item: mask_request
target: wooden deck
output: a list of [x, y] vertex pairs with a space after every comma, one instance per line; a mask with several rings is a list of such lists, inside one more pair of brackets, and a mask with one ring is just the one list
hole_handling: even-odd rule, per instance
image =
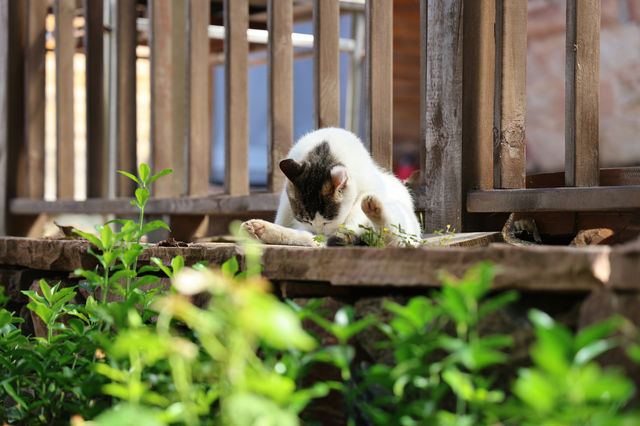
[[[263, 256], [264, 275], [287, 297], [310, 297], [349, 293], [363, 297], [381, 293], [426, 292], [428, 288], [440, 286], [439, 273], [445, 271], [460, 277], [471, 265], [481, 261], [490, 261], [498, 267], [499, 273], [495, 281], [495, 289], [515, 289], [523, 291], [560, 292], [588, 292], [601, 289], [640, 292], [640, 241], [623, 245], [580, 248], [556, 246], [520, 247], [497, 243], [475, 248], [453, 247], [392, 248], [379, 249], [360, 247], [328, 248], [319, 249], [284, 246], [265, 246]], [[88, 241], [39, 240], [16, 237], [0, 238], [0, 270], [29, 270], [30, 280], [55, 275], [62, 279], [69, 279], [76, 268], [94, 268], [95, 260], [87, 251]], [[206, 260], [210, 266], [218, 266], [232, 256], [239, 256], [240, 264], [244, 264], [242, 248], [234, 243], [193, 243], [186, 247], [159, 247], [151, 244], [140, 258], [143, 263], [153, 256], [161, 258], [168, 264], [172, 257], [182, 254], [187, 265]]]

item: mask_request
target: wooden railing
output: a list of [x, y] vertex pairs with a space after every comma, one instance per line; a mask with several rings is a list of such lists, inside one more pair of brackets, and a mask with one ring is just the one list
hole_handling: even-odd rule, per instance
[[[417, 208], [424, 213], [425, 229], [439, 229], [449, 224], [459, 230], [469, 228], [466, 218], [473, 213], [560, 210], [571, 211], [640, 208], [640, 186], [598, 187], [598, 89], [600, 0], [568, 0], [567, 14], [566, 179], [564, 188], [526, 189], [525, 133], [527, 0], [421, 0], [421, 75], [422, 123], [421, 184], [415, 191]], [[22, 235], [35, 215], [69, 212], [128, 214], [134, 211], [127, 201], [133, 189], [124, 178], [109, 178], [109, 169], [134, 170], [136, 165], [135, 68], [137, 38], [135, 1], [116, 0], [115, 26], [103, 27], [103, 1], [83, 0], [84, 34], [82, 45], [86, 56], [87, 200], [73, 200], [74, 165], [71, 60], [76, 48], [70, 23], [76, 0], [55, 0], [57, 180], [57, 201], [43, 200], [45, 18], [48, 11], [47, 0], [0, 0], [0, 234]], [[174, 174], [157, 182], [146, 212], [178, 217], [275, 211], [283, 179], [278, 166], [293, 140], [293, 48], [291, 40], [294, 0], [268, 0], [268, 183], [266, 192], [250, 193], [248, 174], [248, 0], [224, 0], [225, 124], [226, 175], [223, 195], [208, 195], [211, 153], [209, 113], [209, 0], [149, 0], [148, 25], [151, 65], [151, 159], [153, 169], [174, 168]], [[393, 0], [367, 0], [365, 4], [366, 24], [365, 143], [381, 166], [392, 167]], [[339, 0], [313, 0], [314, 122], [316, 127], [339, 125]], [[113, 103], [105, 102], [103, 63], [105, 30], [115, 37], [117, 54]], [[115, 164], [108, 167], [107, 159], [115, 151]]]
[[[527, 188], [525, 152], [526, 74], [526, 52], [527, 4], [525, 0], [489, 0], [479, 2], [465, 2], [474, 8], [466, 17], [465, 25], [477, 28], [476, 38], [467, 45], [471, 68], [464, 71], [474, 74], [464, 77], [477, 83], [470, 96], [485, 97], [493, 91], [495, 110], [485, 98], [472, 100], [473, 108], [494, 110], [493, 118], [487, 115], [469, 117], [468, 137], [465, 141], [475, 153], [474, 163], [482, 166], [467, 186], [467, 212], [562, 211], [610, 211], [640, 208], [640, 182], [638, 169], [612, 171], [599, 169], [599, 90], [600, 30], [601, 0], [568, 0], [566, 14], [565, 143], [564, 187], [542, 188]], [[619, 178], [605, 184], [617, 186], [599, 186], [601, 173]], [[496, 14], [485, 13], [495, 5]], [[493, 23], [495, 23], [495, 50], [493, 36]], [[493, 164], [493, 174], [487, 172]]]

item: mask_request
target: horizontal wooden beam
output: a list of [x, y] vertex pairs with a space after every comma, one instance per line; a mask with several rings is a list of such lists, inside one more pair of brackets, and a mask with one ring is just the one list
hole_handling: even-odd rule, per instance
[[[226, 195], [194, 198], [190, 197], [150, 199], [145, 209], [145, 214], [189, 214], [196, 215], [220, 213], [234, 213], [258, 211], [273, 211], [277, 210], [280, 194], [259, 193], [245, 196], [230, 196]], [[82, 201], [63, 200], [53, 201], [36, 200], [23, 198], [11, 199], [9, 208], [10, 212], [17, 215], [46, 213], [51, 214], [67, 213], [100, 214], [129, 214], [137, 212], [136, 208], [130, 205], [131, 198], [109, 199], [89, 199]]]
[[[440, 272], [445, 271], [460, 277], [471, 266], [481, 261], [490, 261], [496, 265], [499, 272], [494, 281], [493, 289], [513, 288], [524, 291], [587, 291], [604, 288], [637, 291], [640, 287], [637, 277], [640, 272], [640, 264], [637, 260], [640, 253], [638, 245], [581, 248], [554, 246], [532, 247], [519, 247], [502, 244], [494, 244], [487, 247], [473, 248], [446, 247], [420, 248], [384, 248], [379, 249], [362, 247], [314, 248], [283, 246], [265, 246], [262, 258], [263, 276], [276, 284], [293, 281], [305, 284], [311, 288], [317, 285], [326, 290], [328, 285], [334, 287], [349, 287], [363, 295], [370, 295], [371, 287], [387, 288], [390, 294], [402, 288], [423, 289], [440, 286]], [[44, 240], [6, 237], [0, 239], [0, 265], [16, 266], [45, 271], [72, 271], [77, 268], [92, 269], [96, 261], [87, 251], [88, 241]], [[165, 262], [178, 255], [182, 255], [187, 265], [204, 260], [209, 261], [209, 265], [218, 265], [235, 254], [243, 265], [241, 250], [232, 244], [208, 243], [193, 243], [186, 247], [147, 247], [141, 257], [143, 262], [152, 256], [161, 258]]]
[[531, 212], [554, 211], [610, 211], [630, 209], [640, 209], [640, 186], [599, 187], [586, 188], [574, 187], [502, 190], [472, 191], [467, 195], [467, 211], [472, 212]]

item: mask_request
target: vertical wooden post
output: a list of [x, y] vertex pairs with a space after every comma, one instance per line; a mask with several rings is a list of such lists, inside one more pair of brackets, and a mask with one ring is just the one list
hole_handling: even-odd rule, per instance
[[27, 19], [26, 87], [26, 104], [27, 163], [27, 179], [28, 197], [33, 198], [44, 198], [44, 148], [45, 124], [45, 25], [47, 10], [47, 0], [28, 0]]
[[[495, 0], [464, 0], [463, 71], [462, 168], [463, 203], [465, 202], [467, 191], [475, 189], [488, 190], [493, 188], [494, 91], [495, 83]], [[463, 226], [465, 230], [476, 229], [472, 215], [463, 214]], [[462, 208], [466, 213], [466, 204]]]
[[[117, 82], [116, 95], [117, 169], [135, 174], [136, 170], [136, 74], [136, 49], [137, 41], [136, 18], [136, 3], [129, 0], [118, 0], [116, 16]], [[128, 178], [119, 174], [117, 178], [117, 189], [116, 194], [121, 197], [131, 197], [135, 189], [135, 184]]]
[[108, 193], [108, 143], [105, 132], [105, 106], [104, 77], [103, 14], [103, 1], [84, 0], [85, 28], [86, 80], [86, 110], [87, 182], [87, 198], [106, 198]]
[[340, 94], [339, 65], [339, 0], [313, 0], [313, 29], [314, 35], [313, 64], [314, 127], [318, 128], [334, 126], [340, 126]]
[[421, 24], [423, 28], [421, 73], [423, 73], [424, 89], [421, 94], [424, 114], [421, 119], [425, 121], [424, 161], [421, 165], [421, 179], [426, 192], [425, 228], [427, 232], [445, 228], [448, 224], [457, 230], [461, 230], [462, 218], [462, 157], [462, 39], [463, 33], [462, 10], [462, 0], [421, 0]]
[[185, 171], [185, 154], [186, 120], [185, 116], [186, 102], [186, 60], [184, 52], [186, 44], [185, 21], [185, 0], [154, 0], [151, 4], [150, 12], [151, 20], [151, 83], [152, 103], [151, 118], [152, 122], [151, 135], [151, 143], [154, 173], [169, 168], [174, 169], [174, 173], [167, 178], [156, 181], [154, 191], [156, 197], [167, 197], [184, 194], [186, 190]]
[[171, 149], [173, 163], [172, 167], [174, 171], [171, 175], [173, 182], [172, 196], [183, 196], [187, 194], [188, 177], [187, 172], [188, 160], [187, 156], [188, 150], [188, 136], [189, 132], [187, 80], [189, 76], [188, 58], [190, 54], [186, 51], [191, 47], [188, 43], [186, 27], [187, 21], [187, 0], [171, 0], [172, 23], [170, 36], [172, 45], [171, 53], [172, 57], [173, 77], [172, 85], [173, 89], [173, 139]]
[[249, 193], [249, 178], [248, 155], [249, 140], [248, 109], [248, 42], [247, 38], [248, 20], [248, 0], [224, 0], [225, 50], [225, 106], [226, 110], [225, 119], [225, 191], [230, 195], [245, 195]]
[[600, 49], [600, 24], [601, 0], [567, 0], [566, 64], [565, 97], [565, 186], [599, 186], [599, 71]]
[[495, 118], [496, 138], [494, 142], [494, 188], [524, 188], [526, 177], [526, 144], [525, 133], [526, 111], [526, 56], [527, 34], [527, 0], [496, 0], [496, 43], [497, 47], [496, 58]]
[[26, 78], [25, 67], [27, 35], [27, 1], [2, 1], [0, 5], [0, 88], [0, 129], [0, 149], [0, 235], [24, 235], [36, 217], [31, 216], [22, 221], [17, 220], [8, 213], [8, 202], [15, 197], [27, 197], [27, 160], [25, 138], [25, 112], [26, 107], [25, 92], [25, 84]]
[[9, 0], [9, 39], [7, 73], [8, 84], [6, 88], [8, 101], [11, 106], [7, 112], [8, 162], [7, 167], [9, 179], [7, 190], [8, 197], [27, 197], [26, 166], [25, 121], [26, 104], [24, 87], [26, 79], [25, 71], [26, 49], [27, 38], [26, 33], [27, 26], [26, 13], [26, 1], [14, 2]]
[[73, 199], [74, 195], [74, 114], [73, 91], [73, 60], [75, 52], [75, 39], [73, 33], [73, 22], [75, 7], [75, 0], [56, 0], [54, 4], [55, 10], [55, 46], [56, 68], [56, 131], [57, 153], [57, 199]]
[[393, 5], [393, 0], [366, 1], [366, 93], [365, 122], [366, 142], [370, 147], [371, 154], [377, 163], [388, 170], [392, 170], [393, 144]]
[[284, 182], [284, 177], [279, 168], [279, 162], [284, 159], [293, 142], [293, 49], [291, 36], [293, 29], [293, 0], [268, 0], [268, 28], [269, 32], [268, 49], [268, 162], [267, 188], [269, 192], [281, 192]]
[[494, 35], [495, 17], [495, 0], [464, 0], [464, 59], [463, 82], [464, 87], [463, 98], [463, 180], [465, 189], [477, 189], [488, 190], [493, 188], [493, 137], [494, 115], [495, 61], [495, 39]]
[[16, 176], [10, 177], [8, 173], [9, 139], [8, 134], [8, 116], [9, 56], [9, 35], [10, 27], [9, 18], [10, 14], [9, 7], [9, 1], [1, 1], [0, 4], [0, 236], [7, 236], [7, 204], [9, 196], [8, 181], [11, 177], [15, 180]]
[[209, 50], [208, 29], [210, 13], [209, 0], [189, 0], [188, 33], [189, 47], [188, 51], [189, 77], [188, 83], [189, 87], [189, 165], [188, 169], [189, 175], [189, 195], [196, 196], [204, 196], [208, 194], [210, 171], [211, 145], [209, 128], [210, 124], [209, 105], [209, 93], [211, 89], [209, 82]]

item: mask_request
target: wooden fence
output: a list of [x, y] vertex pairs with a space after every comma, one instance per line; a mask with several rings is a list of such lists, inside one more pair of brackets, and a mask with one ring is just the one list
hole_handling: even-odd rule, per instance
[[[640, 208], [640, 186], [598, 187], [598, 92], [600, 0], [567, 0], [566, 188], [526, 189], [525, 148], [527, 0], [421, 0], [421, 84], [423, 136], [420, 187], [415, 192], [418, 210], [424, 212], [425, 229], [438, 229], [450, 224], [458, 230], [468, 228], [466, 218], [472, 213], [522, 211], [574, 211]], [[133, 189], [123, 177], [110, 184], [107, 165], [108, 150], [116, 150], [116, 169], [134, 170], [136, 159], [136, 121], [135, 117], [136, 1], [116, 0], [115, 26], [105, 29], [103, 1], [83, 0], [84, 27], [82, 45], [86, 56], [87, 200], [73, 200], [74, 165], [71, 61], [76, 48], [71, 23], [77, 0], [55, 0], [56, 77], [57, 201], [44, 201], [44, 98], [45, 20], [48, 10], [48, 0], [0, 0], [0, 235], [21, 235], [38, 214], [71, 212], [128, 214], [134, 212], [128, 201]], [[250, 194], [248, 166], [248, 43], [249, 0], [224, 0], [225, 113], [225, 195], [208, 195], [211, 151], [209, 113], [209, 0], [149, 0], [149, 37], [151, 65], [151, 169], [174, 168], [174, 174], [157, 182], [146, 212], [176, 217], [275, 211], [283, 179], [278, 166], [293, 140], [293, 0], [267, 0], [268, 28], [268, 191]], [[392, 156], [393, 0], [366, 0], [365, 142], [378, 162], [390, 169]], [[314, 122], [317, 127], [339, 125], [339, 0], [313, 0]], [[105, 31], [116, 38], [115, 101], [109, 105], [105, 102], [103, 63]], [[105, 107], [115, 114], [115, 132], [106, 132]]]

